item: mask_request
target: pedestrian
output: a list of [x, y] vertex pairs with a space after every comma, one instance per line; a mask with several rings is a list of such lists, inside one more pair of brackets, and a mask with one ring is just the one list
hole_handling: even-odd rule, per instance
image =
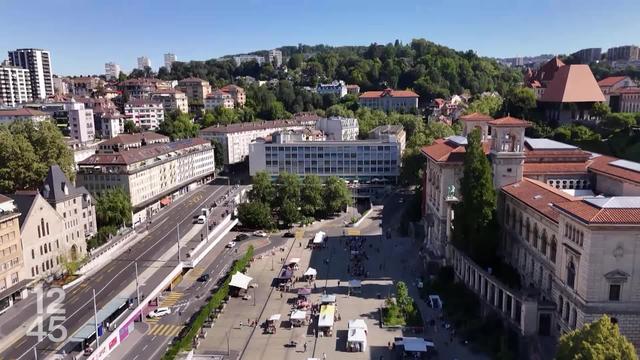
[[340, 285], [341, 281], [339, 279], [337, 282], [337, 286], [340, 287]]
[[239, 327], [242, 328], [243, 324], [243, 323], [244, 322], [240, 321]]
[[323, 360], [326, 360], [327, 358], [326, 353], [323, 352]]
[[304, 350], [305, 354], [307, 350], [307, 343], [305, 342], [303, 346]]

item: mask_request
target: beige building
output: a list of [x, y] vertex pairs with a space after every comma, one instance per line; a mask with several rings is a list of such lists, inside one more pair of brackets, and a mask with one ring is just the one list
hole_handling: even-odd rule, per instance
[[153, 78], [142, 78], [138, 79], [129, 79], [119, 83], [119, 89], [130, 97], [135, 98], [148, 99], [153, 92], [164, 89], [172, 89], [171, 82]]
[[211, 92], [211, 86], [208, 81], [197, 78], [188, 78], [178, 81], [178, 85], [177, 88], [186, 94], [190, 104], [204, 104], [206, 98]]
[[369, 91], [362, 93], [359, 97], [359, 102], [360, 106], [367, 107], [373, 109], [387, 111], [397, 111], [402, 110], [407, 111], [418, 107], [418, 95], [412, 91], [406, 90], [395, 90], [388, 88], [381, 91]]
[[23, 247], [21, 241], [19, 221], [20, 214], [13, 200], [3, 195], [0, 195], [0, 314], [7, 310], [13, 303], [24, 295], [25, 282], [22, 272], [24, 267], [23, 252]]
[[173, 111], [178, 110], [183, 113], [189, 113], [188, 101], [187, 97], [185, 93], [181, 91], [173, 89], [161, 89], [155, 91], [151, 93], [151, 100], [156, 101], [162, 103], [165, 111]]
[[220, 90], [231, 95], [234, 102], [235, 107], [243, 107], [246, 102], [246, 94], [243, 88], [236, 85], [231, 84], [223, 87]]
[[44, 121], [49, 118], [49, 114], [41, 111], [27, 108], [12, 108], [8, 109], [0, 109], [0, 124], [7, 124], [16, 121], [30, 121], [36, 123]]
[[[640, 347], [640, 278], [636, 275], [640, 265], [640, 164], [585, 152], [577, 147], [546, 139], [524, 139], [524, 129], [529, 125], [521, 120], [510, 118], [491, 120], [476, 115], [463, 120], [464, 135], [439, 140], [421, 150], [427, 159], [424, 174], [423, 212], [426, 237], [423, 255], [428, 269], [444, 264], [453, 266], [458, 281], [462, 282], [479, 297], [486, 307], [503, 318], [524, 336], [558, 336], [607, 314], [617, 322], [621, 331], [636, 347]], [[450, 243], [453, 213], [452, 206], [462, 200], [458, 188], [462, 175], [467, 133], [476, 127], [482, 130], [484, 147], [492, 162], [494, 184], [499, 191], [498, 211], [502, 232], [500, 256], [518, 271], [521, 286], [510, 287], [475, 263]]]
[[77, 182], [85, 187], [97, 197], [103, 191], [117, 187], [122, 188], [129, 194], [133, 208], [133, 221], [134, 225], [145, 222], [162, 207], [167, 205], [199, 184], [209, 182], [213, 177], [215, 169], [214, 156], [214, 149], [211, 145], [210, 141], [199, 138], [193, 138], [170, 143], [158, 143], [120, 150], [114, 150], [110, 153], [98, 153], [79, 163]]
[[144, 99], [133, 99], [126, 103], [124, 109], [125, 113], [124, 114], [127, 120], [131, 120], [135, 123], [136, 127], [140, 127], [144, 130], [156, 130], [164, 120], [165, 112], [164, 114], [163, 102]]
[[221, 107], [227, 109], [234, 109], [234, 101], [232, 96], [228, 93], [224, 92], [220, 90], [216, 90], [208, 94], [204, 100], [204, 106], [205, 110], [213, 110], [216, 108]]

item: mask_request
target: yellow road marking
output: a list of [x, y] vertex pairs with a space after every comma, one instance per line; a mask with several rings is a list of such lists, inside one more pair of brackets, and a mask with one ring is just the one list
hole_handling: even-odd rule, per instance
[[349, 236], [358, 236], [360, 235], [360, 231], [359, 229], [347, 228], [345, 230], [346, 235]]
[[178, 325], [162, 324], [160, 325], [152, 325], [149, 330], [148, 333], [150, 335], [165, 336], [169, 337], [170, 336], [177, 336], [180, 332], [183, 327]]

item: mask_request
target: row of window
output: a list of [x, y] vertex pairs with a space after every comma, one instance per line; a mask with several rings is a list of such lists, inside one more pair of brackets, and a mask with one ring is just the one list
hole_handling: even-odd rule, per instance
[[10, 261], [5, 262], [0, 265], [0, 271], [3, 272], [4, 272], [16, 266], [20, 263], [20, 259], [19, 257], [15, 257], [15, 258], [8, 260]]
[[15, 238], [16, 232], [14, 231], [11, 232], [0, 236], [0, 245], [6, 242], [10, 242], [14, 240], [15, 240]]
[[576, 244], [582, 247], [583, 245], [584, 237], [584, 233], [571, 224], [565, 223], [565, 229], [564, 236], [571, 241]]
[[[44, 261], [46, 262], [41, 263], [40, 266], [35, 266], [31, 268], [31, 272], [33, 278], [34, 277], [40, 274], [40, 272], [44, 272], [54, 268], [54, 260], [52, 259], [48, 259]], [[55, 266], [59, 265], [60, 261], [59, 257], [55, 257]]]
[[315, 152], [329, 154], [339, 154], [344, 153], [348, 154], [357, 153], [381, 151], [386, 152], [397, 148], [396, 146], [390, 145], [352, 145], [348, 146], [335, 146], [337, 147], [329, 146], [326, 147], [322, 146], [269, 146], [265, 147], [265, 153], [278, 152], [295, 152], [293, 153], [302, 152]]
[[514, 231], [517, 231], [521, 239], [523, 239], [534, 248], [540, 251], [543, 256], [548, 258], [552, 263], [556, 263], [557, 249], [557, 241], [555, 235], [552, 236], [550, 244], [546, 230], [544, 228], [541, 234], [536, 223], [535, 222], [532, 228], [528, 217], [525, 222], [524, 220], [525, 215], [518, 212], [517, 213], [515, 208], [511, 208], [507, 205], [505, 216], [505, 224]]

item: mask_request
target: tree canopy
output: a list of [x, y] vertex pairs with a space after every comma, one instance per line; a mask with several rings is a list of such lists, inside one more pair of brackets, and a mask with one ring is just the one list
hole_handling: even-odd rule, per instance
[[121, 187], [117, 187], [103, 191], [102, 191], [96, 200], [96, 219], [99, 227], [108, 226], [118, 228], [126, 224], [131, 224], [132, 218], [132, 205], [128, 194]]
[[193, 120], [190, 115], [186, 113], [182, 113], [178, 110], [166, 114], [164, 121], [160, 124], [158, 132], [162, 134], [170, 137], [172, 141], [194, 137], [198, 134], [199, 126], [193, 122]]
[[611, 322], [611, 319], [605, 315], [598, 320], [566, 334], [561, 337], [558, 346], [556, 357], [557, 360], [571, 360], [575, 359], [594, 360], [606, 359], [637, 360], [638, 358], [634, 346], [621, 334], [617, 325]]
[[41, 185], [51, 165], [58, 164], [70, 180], [75, 179], [73, 153], [66, 144], [62, 135], [54, 123], [50, 121], [44, 121], [37, 124], [27, 121], [19, 121], [6, 125], [0, 125], [0, 192], [7, 193], [12, 193], [17, 190], [35, 189]]

